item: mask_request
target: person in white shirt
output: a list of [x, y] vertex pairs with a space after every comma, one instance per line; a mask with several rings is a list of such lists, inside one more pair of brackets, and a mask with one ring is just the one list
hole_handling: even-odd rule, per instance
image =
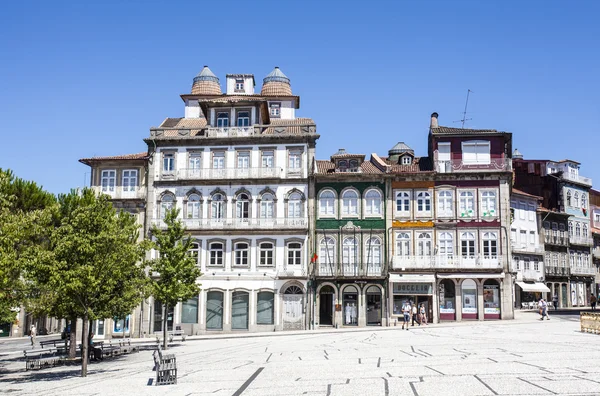
[[412, 307], [412, 325], [414, 328], [415, 320], [419, 326], [421, 325], [417, 314], [418, 312], [418, 310], [416, 304], [413, 304]]
[[411, 306], [408, 301], [406, 301], [403, 306], [402, 309], [404, 322], [403, 323], [402, 328], [403, 330], [406, 324], [406, 330], [408, 330], [408, 328], [410, 320]]
[[540, 310], [541, 317], [540, 320], [543, 320], [545, 316], [548, 319], [546, 320], [550, 320], [547, 310], [548, 306], [546, 302], [542, 297], [539, 301], [538, 306]]

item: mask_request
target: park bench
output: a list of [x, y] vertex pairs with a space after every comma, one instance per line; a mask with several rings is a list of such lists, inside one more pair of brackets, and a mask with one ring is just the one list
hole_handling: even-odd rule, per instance
[[[175, 338], [180, 338], [183, 343], [185, 341], [187, 336], [183, 330], [178, 329], [176, 330], [172, 330], [167, 332], [168, 342], [171, 343], [173, 342]], [[163, 336], [163, 332], [161, 331], [159, 332], [155, 332], [154, 334], [156, 338], [156, 342], [159, 344]]]
[[139, 345], [133, 344], [132, 346], [130, 338], [127, 338], [125, 339], [114, 339], [110, 342], [114, 342], [117, 347], [118, 345], [119, 351], [122, 354], [135, 352], [139, 352]]
[[156, 377], [156, 381], [155, 385], [177, 384], [177, 371], [176, 358], [174, 354], [163, 354], [162, 349], [159, 344], [153, 355], [155, 365]]
[[62, 353], [66, 354], [68, 350], [68, 340], [58, 339], [53, 339], [51, 340], [41, 340], [39, 343], [41, 348], [44, 348], [50, 346], [54, 347], [57, 349], [57, 353], [62, 354]]
[[57, 347], [47, 347], [49, 348], [26, 350], [24, 350], [24, 354], [26, 365], [26, 371], [36, 369], [40, 369], [52, 367], [63, 363], [64, 357], [57, 355]]

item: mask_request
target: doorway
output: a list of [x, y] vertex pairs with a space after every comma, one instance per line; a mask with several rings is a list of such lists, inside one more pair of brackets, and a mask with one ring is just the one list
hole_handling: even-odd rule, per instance
[[380, 288], [376, 286], [371, 286], [366, 290], [367, 310], [367, 325], [372, 326], [381, 326], [382, 310], [382, 306], [381, 302], [382, 298]]
[[333, 326], [334, 298], [334, 289], [330, 286], [324, 286], [321, 290], [319, 296], [320, 298], [319, 315], [320, 326]]

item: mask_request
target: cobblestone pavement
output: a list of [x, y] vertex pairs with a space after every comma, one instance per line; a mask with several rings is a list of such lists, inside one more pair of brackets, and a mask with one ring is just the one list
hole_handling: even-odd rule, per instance
[[572, 316], [555, 316], [549, 321], [539, 321], [536, 314], [518, 312], [514, 321], [460, 323], [413, 327], [408, 331], [398, 328], [366, 329], [362, 331], [312, 332], [281, 336], [271, 335], [203, 340], [190, 340], [171, 348], [169, 352], [176, 354], [179, 372], [177, 385], [151, 386], [154, 376], [151, 351], [145, 351], [90, 365], [88, 378], [80, 378], [78, 367], [60, 367], [25, 373], [21, 355], [16, 352], [0, 353], [0, 393], [36, 395], [232, 395], [236, 396], [269, 395], [419, 395], [600, 395], [600, 335], [579, 333], [579, 321]]

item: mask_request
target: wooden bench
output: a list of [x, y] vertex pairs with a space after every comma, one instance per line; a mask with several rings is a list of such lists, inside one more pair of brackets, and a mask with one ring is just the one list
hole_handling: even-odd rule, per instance
[[24, 354], [26, 365], [26, 371], [36, 369], [41, 369], [46, 368], [53, 367], [57, 365], [62, 364], [65, 358], [57, 355], [57, 348], [53, 347], [47, 347], [49, 348], [40, 349], [24, 350]]
[[153, 355], [155, 365], [156, 377], [156, 381], [155, 385], [177, 384], [177, 369], [176, 358], [174, 354], [162, 354], [162, 349], [159, 344]]
[[57, 349], [57, 353], [61, 354], [62, 353], [66, 354], [68, 350], [68, 340], [58, 339], [53, 339], [51, 340], [43, 340], [39, 342], [41, 347], [42, 348], [50, 346], [54, 347]]
[[[187, 336], [183, 330], [172, 330], [167, 332], [168, 342], [172, 343], [176, 337], [181, 339], [182, 343], [183, 342], [185, 341]], [[159, 344], [163, 336], [163, 332], [162, 331], [160, 332], [155, 332], [154, 334], [156, 338], [156, 342]]]
[[130, 338], [127, 338], [125, 339], [114, 339], [110, 342], [112, 343], [116, 343], [114, 344], [119, 347], [120, 351], [120, 353], [126, 353], [139, 352], [139, 345], [133, 344], [132, 346]]

